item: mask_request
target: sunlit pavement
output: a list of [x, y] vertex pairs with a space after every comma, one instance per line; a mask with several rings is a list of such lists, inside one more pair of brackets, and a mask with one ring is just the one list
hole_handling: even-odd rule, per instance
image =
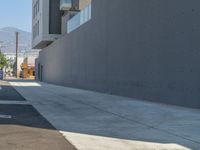
[[63, 134], [63, 136], [79, 150], [169, 150], [182, 150], [189, 149], [200, 150], [200, 110], [168, 105], [139, 101], [134, 99], [111, 95], [88, 91], [52, 85], [38, 82], [28, 81], [9, 81], [28, 101], [30, 103]]
[[0, 150], [69, 150], [75, 150], [63, 137], [60, 133], [56, 131], [54, 127], [34, 109], [30, 104], [30, 103], [25, 100], [12, 86], [10, 86], [8, 82], [0, 81]]

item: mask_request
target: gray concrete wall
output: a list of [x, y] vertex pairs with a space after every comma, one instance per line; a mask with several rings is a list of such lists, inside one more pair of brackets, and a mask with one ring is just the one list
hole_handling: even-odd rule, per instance
[[191, 1], [185, 0], [117, 0], [113, 1], [107, 0], [93, 0], [92, 5], [92, 20], [69, 34], [67, 34], [60, 39], [56, 41], [40, 53], [40, 61], [43, 66], [43, 79], [44, 81], [61, 85], [98, 91], [148, 100], [192, 107], [200, 108], [200, 52], [200, 2], [196, 0]]

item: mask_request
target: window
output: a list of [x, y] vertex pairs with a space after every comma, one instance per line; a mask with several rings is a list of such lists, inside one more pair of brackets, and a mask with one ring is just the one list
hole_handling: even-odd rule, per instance
[[39, 2], [39, 0], [37, 0], [33, 7], [33, 17], [34, 19], [37, 15], [39, 11], [39, 5], [40, 7]]
[[37, 11], [38, 13], [40, 9], [39, 6], [40, 8], [39, 1], [39, 0], [38, 0], [37, 7], [38, 8]]
[[39, 37], [39, 21], [36, 21], [38, 22], [34, 25], [33, 30], [33, 39], [35, 39], [38, 35]]

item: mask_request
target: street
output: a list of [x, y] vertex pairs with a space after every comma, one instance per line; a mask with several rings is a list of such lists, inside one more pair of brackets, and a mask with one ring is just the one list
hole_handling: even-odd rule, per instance
[[8, 82], [20, 93], [25, 97], [27, 101], [33, 105], [59, 132], [79, 150], [192, 150], [199, 150], [200, 146], [200, 134], [199, 130], [200, 122], [200, 112], [198, 109], [194, 109], [145, 101], [141, 100], [102, 93], [54, 85], [42, 82], [22, 80], [12, 80]]
[[0, 150], [200, 150], [200, 71], [199, 67], [200, 61], [200, 0], [189, 1], [185, 0], [178, 1], [156, 0], [66, 0], [21, 0], [19, 1], [1, 1], [0, 10], [0, 108]]
[[4, 81], [0, 81], [0, 150], [75, 150], [71, 144], [65, 140], [63, 136], [57, 131], [55, 129], [44, 117], [40, 115], [36, 109], [25, 100], [25, 98], [20, 95], [8, 82]]

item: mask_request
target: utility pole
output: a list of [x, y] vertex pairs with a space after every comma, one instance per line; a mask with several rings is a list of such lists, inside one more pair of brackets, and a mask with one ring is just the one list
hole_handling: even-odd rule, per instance
[[0, 42], [0, 52], [3, 52], [1, 51], [3, 47], [2, 44], [5, 42], [1, 41]]
[[16, 34], [16, 78], [18, 78], [18, 40], [19, 32], [14, 33]]

